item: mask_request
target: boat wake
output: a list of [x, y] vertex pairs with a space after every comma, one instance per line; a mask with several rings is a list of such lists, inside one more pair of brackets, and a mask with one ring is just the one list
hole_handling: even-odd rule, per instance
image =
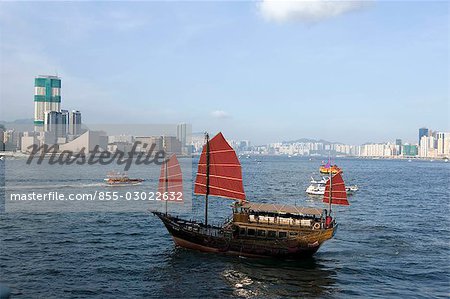
[[7, 184], [4, 186], [0, 186], [0, 189], [4, 189], [5, 191], [30, 190], [35, 190], [50, 189], [54, 190], [55, 189], [76, 188], [85, 188], [96, 187], [105, 186], [105, 184], [103, 183], [71, 184], [64, 183], [62, 184], [57, 184], [35, 185], [20, 185], [12, 186]]
[[234, 290], [234, 295], [241, 297], [248, 298], [257, 296], [258, 294], [257, 290], [252, 290], [250, 286], [255, 282], [251, 278], [243, 273], [233, 270], [225, 270], [222, 274], [224, 279], [231, 285]]

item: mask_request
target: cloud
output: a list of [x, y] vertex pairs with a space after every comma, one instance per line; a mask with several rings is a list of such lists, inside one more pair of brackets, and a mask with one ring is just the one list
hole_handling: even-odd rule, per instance
[[214, 110], [216, 111], [212, 111], [211, 114], [212, 117], [220, 119], [230, 118], [230, 115], [226, 112], [222, 110]]
[[360, 0], [350, 1], [333, 0], [329, 1], [321, 0], [263, 0], [259, 4], [259, 9], [265, 19], [272, 21], [282, 22], [289, 21], [311, 22], [315, 22], [334, 17], [356, 10], [366, 7], [369, 1]]

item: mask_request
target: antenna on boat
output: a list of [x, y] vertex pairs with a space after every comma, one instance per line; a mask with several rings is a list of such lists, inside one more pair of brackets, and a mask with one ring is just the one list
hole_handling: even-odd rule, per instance
[[206, 131], [205, 133], [206, 147], [206, 184], [205, 203], [205, 226], [209, 225], [208, 224], [208, 204], [209, 186], [209, 179], [210, 157], [209, 137], [209, 135]]

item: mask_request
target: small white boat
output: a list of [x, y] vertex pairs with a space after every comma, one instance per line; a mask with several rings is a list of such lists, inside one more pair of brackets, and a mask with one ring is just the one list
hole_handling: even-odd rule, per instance
[[[306, 190], [306, 193], [312, 195], [324, 195], [325, 191], [325, 187], [328, 180], [328, 178], [323, 176], [321, 180], [316, 180], [313, 178], [311, 178], [310, 185]], [[348, 185], [350, 186], [346, 186], [346, 191], [349, 195], [359, 190], [357, 185]]]
[[351, 194], [359, 190], [358, 186], [356, 185], [348, 185], [350, 186], [346, 186], [346, 190], [348, 194]]
[[325, 185], [328, 179], [329, 178], [324, 177], [323, 176], [321, 180], [316, 180], [313, 178], [311, 178], [310, 185], [306, 190], [306, 193], [312, 195], [323, 195], [325, 191]]

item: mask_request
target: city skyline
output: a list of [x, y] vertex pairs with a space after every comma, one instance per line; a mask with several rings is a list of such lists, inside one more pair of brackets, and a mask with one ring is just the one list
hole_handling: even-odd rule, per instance
[[[383, 139], [379, 141], [368, 141], [361, 143], [346, 143], [339, 140], [327, 140], [318, 136], [314, 137], [308, 137], [298, 136], [289, 140], [272, 140], [266, 143], [256, 143], [250, 138], [246, 138], [240, 139], [233, 136], [228, 136], [227, 134], [228, 139], [234, 141], [247, 141], [251, 142], [255, 146], [263, 146], [274, 143], [283, 143], [306, 142], [317, 142], [335, 144], [339, 144], [355, 146], [361, 145], [372, 144], [377, 144], [394, 143], [398, 140], [402, 140], [403, 144], [419, 145], [420, 141], [416, 140], [412, 140], [405, 139], [401, 136], [398, 136], [398, 138], [392, 139]], [[10, 122], [0, 119], [0, 125], [6, 124], [6, 129], [14, 129], [16, 125], [22, 128], [27, 125], [31, 126], [33, 123], [33, 118], [27, 118], [29, 119], [23, 118], [25, 119], [20, 119], [14, 120]], [[419, 137], [420, 135], [420, 129], [427, 129], [427, 132], [440, 133], [447, 133], [447, 131], [442, 130], [438, 130], [434, 128], [424, 127], [414, 129], [416, 132], [416, 138], [417, 140], [417, 130], [419, 130]], [[192, 132], [192, 136], [201, 135], [203, 136], [204, 132]], [[211, 134], [215, 134], [219, 132], [207, 132]], [[180, 123], [180, 125], [189, 125], [191, 124]], [[75, 110], [74, 110], [74, 112], [80, 112]], [[89, 124], [85, 127], [88, 128]]]
[[[3, 108], [0, 119], [8, 121], [21, 118], [31, 118], [34, 112], [28, 108], [33, 99], [33, 77], [40, 74], [57, 75], [65, 81], [61, 92], [66, 104], [82, 111], [85, 122], [143, 123], [149, 119], [158, 123], [192, 123], [194, 131], [225, 132], [235, 140], [250, 139], [256, 144], [316, 136], [322, 139], [350, 144], [402, 139], [413, 143], [417, 138], [415, 129], [424, 126], [449, 132], [448, 107], [448, 6], [444, 3], [416, 3], [376, 2], [366, 5], [343, 3], [336, 16], [323, 7], [316, 8], [319, 13], [312, 15], [299, 4], [280, 8], [263, 1], [254, 3], [142, 3], [105, 5], [101, 3], [1, 3], [1, 102], [9, 104], [7, 114]], [[44, 7], [50, 12], [44, 16], [33, 13]], [[399, 21], [398, 14], [407, 12], [407, 17]], [[41, 39], [41, 32], [46, 32], [46, 37]]]

